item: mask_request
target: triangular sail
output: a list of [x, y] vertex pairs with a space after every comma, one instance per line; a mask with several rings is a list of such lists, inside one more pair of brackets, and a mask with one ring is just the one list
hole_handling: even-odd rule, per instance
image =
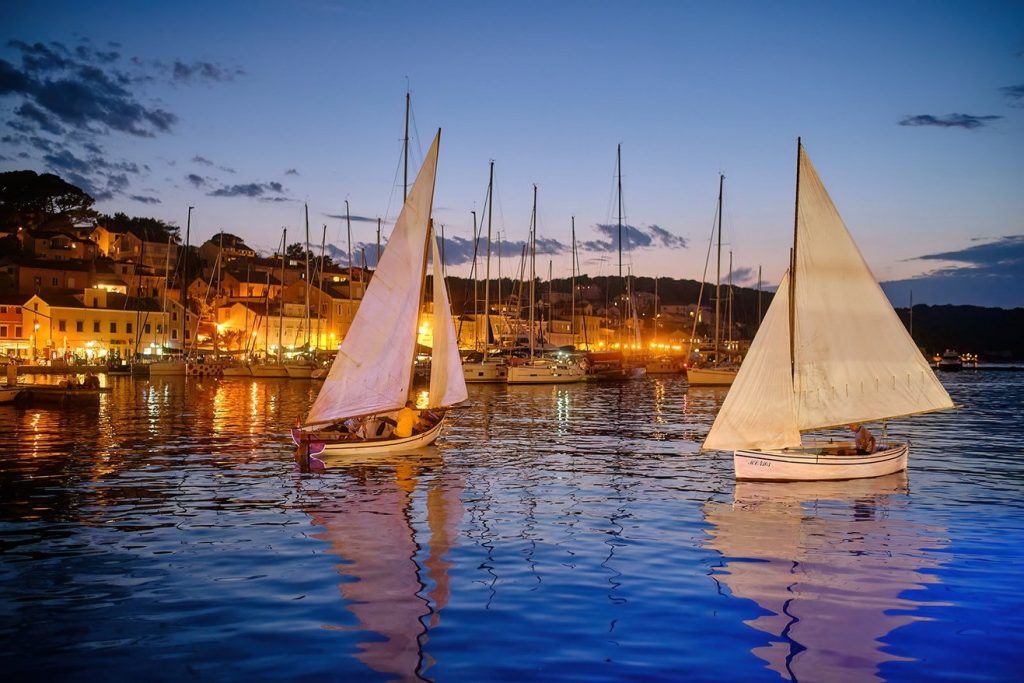
[[457, 338], [447, 292], [436, 234], [431, 231], [433, 274], [433, 315], [432, 319], [433, 341], [430, 384], [428, 404], [429, 408], [448, 406], [464, 401], [468, 396], [457, 343]]
[[[794, 271], [785, 276], [702, 448], [709, 449], [767, 449], [799, 446], [801, 431], [952, 408], [952, 401], [906, 330], [858, 250], [805, 152], [800, 146], [796, 238]], [[791, 288], [793, 319], [791, 344], [790, 307]]]
[[395, 410], [403, 406], [409, 395], [416, 345], [419, 313], [434, 189], [440, 131], [431, 146], [403, 207], [387, 245], [322, 388], [307, 417], [307, 425], [323, 424], [349, 417]]
[[702, 448], [712, 450], [728, 450], [742, 448], [781, 448], [800, 445], [800, 434], [797, 426], [790, 360], [789, 309], [789, 280], [787, 274], [783, 279], [707, 437]]
[[794, 335], [795, 387], [798, 428], [806, 430], [950, 408], [952, 401], [910, 336], [875, 279], [844, 224], [805, 151], [800, 147], [794, 291], [795, 330]]

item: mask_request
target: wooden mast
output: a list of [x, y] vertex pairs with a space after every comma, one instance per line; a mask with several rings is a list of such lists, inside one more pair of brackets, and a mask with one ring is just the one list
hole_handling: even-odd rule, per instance
[[802, 152], [802, 138], [798, 137], [795, 201], [794, 218], [794, 235], [789, 276], [789, 327], [790, 349], [791, 377], [795, 382], [795, 291], [796, 275], [797, 243], [799, 219], [800, 168]]
[[718, 200], [718, 228], [716, 278], [715, 303], [715, 339], [714, 343], [715, 355], [714, 366], [720, 365], [720, 278], [721, 256], [722, 211], [723, 197], [724, 175], [720, 173], [720, 184]]

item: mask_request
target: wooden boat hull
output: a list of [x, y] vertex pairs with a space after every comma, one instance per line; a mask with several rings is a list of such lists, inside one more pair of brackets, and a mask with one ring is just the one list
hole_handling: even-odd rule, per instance
[[292, 438], [297, 447], [304, 448], [308, 445], [310, 456], [338, 456], [405, 452], [431, 445], [439, 435], [444, 422], [443, 418], [428, 430], [408, 437], [390, 437], [382, 439], [354, 440], [334, 440], [317, 438], [316, 432], [303, 432], [296, 428], [292, 430]]
[[733, 382], [738, 372], [738, 369], [706, 368], [690, 368], [686, 371], [688, 383], [692, 386], [730, 386]]
[[734, 466], [736, 479], [747, 481], [813, 481], [858, 479], [878, 477], [903, 471], [907, 468], [909, 443], [886, 445], [884, 449], [868, 455], [852, 454], [847, 455], [831, 452], [826, 448], [805, 448], [774, 451], [764, 450], [738, 450], [734, 452]]

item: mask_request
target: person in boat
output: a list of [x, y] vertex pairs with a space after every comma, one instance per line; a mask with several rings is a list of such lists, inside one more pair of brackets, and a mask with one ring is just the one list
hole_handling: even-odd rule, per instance
[[397, 414], [394, 435], [400, 438], [410, 437], [416, 429], [422, 426], [422, 422], [419, 411], [415, 409], [415, 404], [412, 400], [408, 400], [405, 405]]
[[855, 432], [855, 454], [872, 454], [876, 449], [876, 442], [874, 437], [868, 429], [863, 424], [853, 423], [849, 425], [851, 432]]
[[93, 389], [97, 389], [100, 387], [100, 383], [98, 377], [90, 371], [86, 375], [82, 385], [83, 388]]

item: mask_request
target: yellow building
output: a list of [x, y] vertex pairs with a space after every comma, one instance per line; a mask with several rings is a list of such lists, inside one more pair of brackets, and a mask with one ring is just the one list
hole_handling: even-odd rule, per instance
[[23, 327], [28, 337], [29, 357], [44, 360], [69, 360], [75, 357], [92, 361], [102, 360], [109, 355], [130, 357], [137, 353], [155, 353], [168, 337], [169, 314], [160, 310], [159, 302], [153, 299], [138, 299], [96, 288], [88, 288], [82, 294], [46, 293], [33, 295], [22, 308]]

